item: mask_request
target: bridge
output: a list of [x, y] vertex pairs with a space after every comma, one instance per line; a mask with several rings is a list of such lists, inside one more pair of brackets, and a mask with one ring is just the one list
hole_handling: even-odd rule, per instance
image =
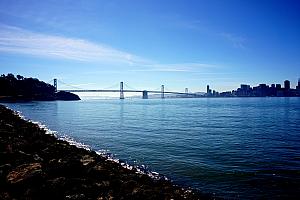
[[58, 92], [58, 91], [73, 92], [100, 92], [98, 93], [107, 92], [116, 92], [120, 93], [120, 99], [124, 99], [125, 98], [124, 93], [130, 92], [135, 93], [142, 93], [142, 98], [144, 99], [148, 99], [148, 95], [149, 93], [156, 94], [161, 94], [161, 98], [163, 99], [165, 98], [165, 94], [171, 94], [180, 95], [184, 95], [181, 97], [197, 97], [201, 96], [201, 95], [194, 93], [190, 93], [188, 90], [188, 88], [185, 88], [185, 92], [167, 91], [165, 91], [165, 86], [163, 85], [161, 85], [161, 89], [159, 90], [144, 90], [128, 89], [124, 89], [124, 82], [120, 82], [120, 89], [78, 89], [62, 90], [58, 90], [58, 83], [57, 85], [58, 80], [56, 79], [54, 79], [53, 86], [55, 87], [55, 91]]

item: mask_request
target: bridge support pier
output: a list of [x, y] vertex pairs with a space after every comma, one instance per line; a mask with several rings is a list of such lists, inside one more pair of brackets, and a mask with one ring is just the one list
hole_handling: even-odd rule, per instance
[[124, 99], [124, 95], [123, 86], [123, 82], [120, 82], [120, 99]]
[[55, 87], [55, 92], [57, 92], [57, 80], [58, 79], [54, 78], [54, 82], [53, 86]]
[[161, 85], [161, 99], [164, 99], [165, 98], [164, 93], [164, 85]]
[[142, 99], [143, 98], [144, 99], [148, 99], [148, 91], [144, 90], [143, 93]]

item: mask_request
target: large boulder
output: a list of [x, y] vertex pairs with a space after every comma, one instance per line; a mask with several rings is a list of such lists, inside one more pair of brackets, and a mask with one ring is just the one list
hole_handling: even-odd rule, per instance
[[40, 163], [32, 163], [28, 164], [24, 164], [19, 166], [15, 169], [10, 172], [7, 176], [7, 181], [12, 184], [22, 182], [31, 179], [35, 177], [41, 176], [42, 172], [41, 168], [42, 168]]

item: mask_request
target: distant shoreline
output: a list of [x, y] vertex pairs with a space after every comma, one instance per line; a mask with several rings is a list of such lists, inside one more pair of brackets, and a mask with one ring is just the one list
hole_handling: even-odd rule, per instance
[[13, 111], [0, 104], [0, 148], [1, 152], [0, 169], [0, 199], [26, 198], [31, 199], [96, 199], [102, 197], [102, 199], [116, 198], [135, 199], [208, 199], [212, 198], [207, 195], [196, 193], [178, 186], [174, 186], [170, 181], [153, 179], [146, 175], [137, 172], [137, 169], [130, 170], [121, 166], [121, 164], [108, 160], [92, 151], [90, 151], [70, 145], [68, 142], [59, 140], [52, 135], [48, 134], [37, 125], [22, 119]]
[[[129, 96], [120, 100], [133, 99], [149, 100], [158, 99], [224, 99], [229, 98], [227, 99], [238, 98], [299, 98], [300, 96], [283, 97], [275, 96], [268, 96], [264, 97], [254, 96], [237, 96], [219, 97], [209, 97], [205, 96], [201, 97], [172, 97], [158, 98], [160, 97], [151, 98], [150, 95], [148, 99], [142, 99], [141, 97], [137, 96]], [[81, 100], [93, 99], [110, 100], [117, 100], [121, 98], [117, 97], [109, 97], [105, 96], [105, 97], [94, 95], [96, 96], [84, 96], [80, 97], [82, 98]], [[92, 98], [89, 98], [90, 97]]]
[[54, 101], [58, 100], [67, 101], [74, 101], [81, 100], [79, 96], [75, 94], [68, 92], [57, 92], [59, 93], [54, 93], [54, 94], [52, 97], [51, 95], [47, 96], [24, 96], [20, 95], [16, 96], [0, 96], [0, 102], [20, 102], [39, 101]]

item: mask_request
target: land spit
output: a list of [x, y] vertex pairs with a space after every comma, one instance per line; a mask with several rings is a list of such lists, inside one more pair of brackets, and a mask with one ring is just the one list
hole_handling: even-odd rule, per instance
[[119, 163], [109, 160], [93, 151], [91, 151], [71, 145], [68, 142], [57, 139], [54, 135], [46, 134], [46, 130], [42, 129], [38, 125], [23, 119], [16, 113], [0, 104], [0, 199], [108, 199], [209, 199], [212, 197], [176, 186], [170, 181], [162, 179], [155, 179], [139, 172], [136, 168], [131, 169], [125, 168]]

